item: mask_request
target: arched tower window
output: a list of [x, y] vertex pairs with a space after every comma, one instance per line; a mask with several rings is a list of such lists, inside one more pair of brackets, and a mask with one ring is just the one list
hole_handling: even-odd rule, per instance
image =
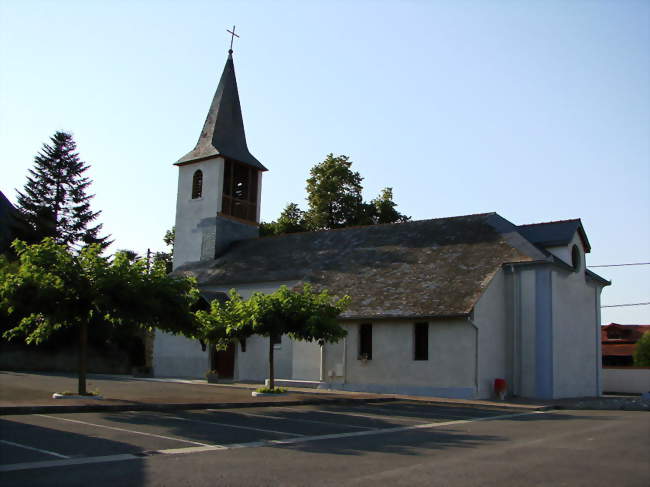
[[192, 193], [191, 197], [194, 199], [201, 198], [202, 194], [202, 188], [203, 176], [201, 170], [196, 170], [193, 176], [192, 185]]
[[573, 245], [572, 250], [572, 266], [575, 272], [579, 271], [581, 266], [581, 255], [579, 249], [577, 245]]
[[224, 180], [222, 206], [222, 213], [228, 215], [252, 222], [256, 222], [257, 212], [258, 170], [250, 166], [229, 160], [226, 160], [224, 170]]

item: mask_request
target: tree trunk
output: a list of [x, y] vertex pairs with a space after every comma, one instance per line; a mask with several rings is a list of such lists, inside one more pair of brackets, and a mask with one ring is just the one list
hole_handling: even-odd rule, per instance
[[269, 337], [269, 385], [270, 389], [274, 389], [274, 348], [273, 337], [271, 334]]
[[87, 393], [86, 388], [87, 355], [87, 321], [83, 320], [80, 324], [79, 360], [78, 381], [78, 395], [84, 395]]

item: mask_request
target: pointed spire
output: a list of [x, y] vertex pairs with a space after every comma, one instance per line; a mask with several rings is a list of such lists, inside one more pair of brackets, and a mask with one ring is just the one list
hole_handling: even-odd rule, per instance
[[228, 57], [199, 139], [194, 149], [180, 159], [176, 164], [183, 164], [210, 157], [220, 155], [249, 165], [263, 171], [267, 170], [249, 151], [247, 146], [232, 54], [232, 50], [229, 50]]

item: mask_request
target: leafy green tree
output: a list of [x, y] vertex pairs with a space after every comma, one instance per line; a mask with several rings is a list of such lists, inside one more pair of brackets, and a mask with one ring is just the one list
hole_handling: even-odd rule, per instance
[[0, 267], [0, 314], [11, 326], [3, 335], [7, 339], [22, 338], [28, 343], [40, 344], [51, 338], [58, 330], [75, 326], [79, 331], [79, 394], [86, 394], [87, 344], [89, 327], [103, 326], [157, 328], [167, 332], [198, 338], [198, 323], [190, 308], [198, 298], [198, 291], [192, 279], [170, 276], [161, 262], [148, 266], [145, 260], [132, 260], [124, 253], [118, 253], [111, 259], [102, 256], [100, 244], [92, 244], [75, 253], [66, 245], [58, 244], [51, 238], [45, 238], [41, 244], [29, 245], [17, 240], [12, 244], [19, 258], [17, 268]]
[[362, 178], [359, 173], [351, 169], [352, 163], [346, 155], [335, 156], [330, 153], [323, 162], [316, 165], [310, 171], [311, 176], [307, 181], [307, 197], [309, 208], [306, 212], [301, 210], [296, 203], [289, 203], [276, 221], [260, 223], [260, 235], [265, 236], [325, 229], [330, 229], [356, 225], [369, 225], [410, 221], [409, 217], [397, 211], [393, 196], [392, 188], [384, 188], [378, 197], [369, 202], [364, 202], [362, 196]]
[[109, 245], [108, 236], [100, 236], [101, 224], [92, 225], [101, 212], [93, 212], [89, 205], [94, 195], [86, 193], [92, 181], [83, 174], [90, 166], [81, 160], [76, 150], [76, 144], [71, 134], [58, 131], [51, 137], [51, 144], [44, 144], [40, 152], [34, 159], [34, 168], [29, 170], [29, 176], [22, 192], [18, 192], [18, 206], [24, 218], [37, 234], [39, 240], [45, 237], [52, 237], [59, 243], [77, 247], [97, 243], [105, 247]]
[[644, 367], [650, 367], [650, 331], [646, 331], [641, 338], [637, 341], [633, 357], [634, 363], [635, 366]]
[[230, 291], [230, 300], [223, 303], [213, 301], [209, 312], [198, 312], [197, 316], [202, 325], [203, 339], [223, 349], [233, 340], [245, 338], [254, 334], [269, 337], [269, 370], [270, 388], [274, 389], [274, 356], [273, 337], [286, 335], [295, 340], [326, 342], [337, 342], [347, 334], [338, 321], [338, 317], [348, 306], [350, 298], [346, 296], [339, 299], [330, 296], [327, 290], [316, 292], [306, 283], [301, 291], [291, 291], [284, 285], [272, 294], [255, 293], [247, 300], [242, 300], [235, 290]]
[[266, 223], [262, 222], [260, 225], [260, 236], [275, 235], [308, 231], [309, 227], [305, 212], [301, 210], [296, 203], [289, 203], [284, 209], [277, 221]]
[[396, 204], [393, 200], [393, 195], [392, 188], [388, 187], [382, 190], [379, 196], [371, 201], [369, 205], [369, 212], [370, 218], [373, 224], [381, 224], [388, 223], [405, 222], [410, 220], [410, 217], [402, 214], [396, 209]]
[[351, 167], [352, 163], [348, 156], [342, 155], [335, 157], [331, 152], [323, 162], [314, 166], [310, 171], [311, 176], [307, 181], [307, 197], [309, 208], [307, 214], [309, 222], [315, 229], [330, 229], [359, 224], [364, 215], [364, 209], [361, 183], [363, 179], [358, 172], [352, 171]]

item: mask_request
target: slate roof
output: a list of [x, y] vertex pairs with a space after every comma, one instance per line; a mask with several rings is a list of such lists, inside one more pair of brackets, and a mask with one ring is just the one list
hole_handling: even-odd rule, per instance
[[571, 219], [567, 220], [521, 225], [518, 226], [519, 231], [531, 242], [542, 246], [557, 246], [569, 244], [576, 232], [578, 232], [585, 248], [585, 252], [589, 253], [591, 249], [590, 245], [580, 219]]
[[30, 230], [27, 224], [21, 218], [18, 211], [0, 190], [0, 253], [4, 252], [10, 248], [10, 244], [15, 238], [19, 238], [29, 240], [29, 234]]
[[247, 146], [232, 54], [229, 50], [229, 54], [201, 133], [195, 148], [178, 160], [176, 164], [180, 165], [219, 155], [244, 163], [263, 171], [267, 170], [250, 152]]
[[0, 190], [0, 252], [6, 248], [11, 239], [11, 227], [13, 223], [13, 213], [15, 209], [11, 203]]
[[504, 263], [544, 260], [546, 255], [521, 236], [516, 226], [494, 213], [465, 216], [284, 235], [236, 242], [217, 260], [186, 264], [175, 272], [194, 275], [202, 288], [226, 287], [259, 282], [310, 282], [316, 287], [325, 287], [337, 295], [351, 294], [353, 302], [341, 318], [351, 319], [399, 317], [410, 318], [465, 316], [469, 314], [494, 275]]

